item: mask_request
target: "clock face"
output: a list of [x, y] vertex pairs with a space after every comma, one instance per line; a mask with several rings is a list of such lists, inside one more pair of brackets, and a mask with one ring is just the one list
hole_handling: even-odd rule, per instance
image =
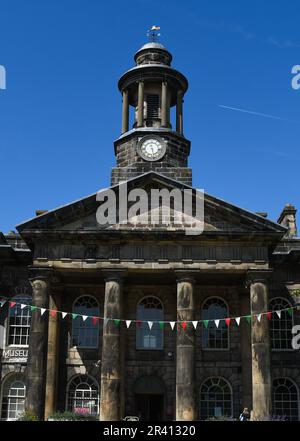
[[139, 150], [139, 152], [142, 158], [149, 161], [156, 161], [160, 159], [164, 156], [166, 149], [165, 145], [163, 140], [158, 139], [160, 138], [154, 138], [148, 137], [145, 139], [140, 141]]

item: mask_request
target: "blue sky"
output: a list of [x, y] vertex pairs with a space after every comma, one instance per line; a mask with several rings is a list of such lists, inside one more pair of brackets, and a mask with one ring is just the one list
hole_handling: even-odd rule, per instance
[[[299, 179], [300, 161], [299, 144], [300, 136], [300, 91], [291, 88], [292, 66], [300, 63], [299, 1], [295, 0], [208, 1], [198, 0], [132, 0], [128, 1], [72, 0], [0, 0], [0, 62], [7, 70], [7, 89], [0, 92], [0, 230], [7, 232], [23, 221], [33, 216], [36, 209], [51, 209], [88, 195], [109, 184], [111, 167], [115, 166], [113, 142], [120, 134], [121, 118], [121, 99], [117, 87], [118, 77], [133, 64], [133, 53], [147, 41], [146, 31], [152, 24], [161, 25], [161, 41], [173, 54], [173, 65], [189, 78], [189, 89], [185, 97], [184, 120], [185, 135], [193, 142], [189, 165], [193, 168], [193, 185], [250, 211], [266, 211], [274, 221], [286, 203], [293, 203], [300, 209]], [[283, 118], [273, 119], [223, 108], [218, 105], [239, 108]]]

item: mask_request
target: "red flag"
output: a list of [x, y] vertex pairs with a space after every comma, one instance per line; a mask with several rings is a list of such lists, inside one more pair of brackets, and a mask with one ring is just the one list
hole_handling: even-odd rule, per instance
[[266, 316], [267, 315], [268, 320], [271, 320], [272, 316], [272, 312], [267, 312]]
[[181, 322], [181, 325], [183, 329], [186, 329], [187, 323], [185, 322]]
[[92, 322], [94, 326], [96, 326], [98, 322], [99, 318], [100, 317], [92, 317]]
[[230, 318], [226, 318], [225, 321], [226, 325], [229, 327], [231, 319]]
[[10, 304], [10, 308], [13, 308], [16, 304], [16, 302], [14, 301], [10, 301], [9, 304]]
[[57, 313], [57, 310], [50, 310], [50, 313], [51, 317], [54, 317], [52, 318], [56, 317]]
[[139, 329], [141, 326], [141, 321], [139, 320], [136, 321], [136, 325]]

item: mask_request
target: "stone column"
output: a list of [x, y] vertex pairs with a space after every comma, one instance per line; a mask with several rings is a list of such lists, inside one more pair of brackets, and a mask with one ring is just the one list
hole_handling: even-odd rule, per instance
[[[32, 312], [30, 335], [28, 354], [28, 359], [26, 371], [26, 392], [25, 409], [35, 415], [41, 420], [44, 416], [46, 366], [47, 350], [48, 316], [46, 311], [42, 317], [39, 310]], [[37, 307], [48, 308], [49, 300], [49, 282], [47, 278], [42, 276], [38, 276], [31, 279], [32, 291], [32, 304]]]
[[101, 389], [100, 412], [100, 421], [117, 421], [121, 419], [122, 387], [122, 383], [121, 336], [121, 322], [117, 327], [114, 321], [109, 319], [122, 318], [122, 280], [120, 274], [116, 273], [106, 278], [105, 285], [105, 295], [104, 316], [105, 320], [103, 330], [102, 358], [101, 363]]
[[167, 82], [163, 81], [162, 83], [161, 100], [161, 126], [163, 127], [167, 127], [168, 125], [168, 109], [167, 90]]
[[[49, 314], [48, 335], [48, 343], [47, 366], [46, 382], [45, 403], [45, 420], [47, 420], [52, 413], [56, 410], [57, 386], [58, 374], [59, 352], [59, 319], [57, 316], [53, 317]], [[50, 295], [49, 308], [55, 310], [59, 309], [60, 302], [52, 295]]]
[[141, 127], [143, 126], [144, 102], [144, 83], [143, 81], [139, 81], [138, 84], [138, 106], [137, 123], [137, 127]]
[[[176, 421], [192, 421], [196, 419], [195, 392], [195, 358], [194, 354], [195, 350], [195, 332], [192, 323], [188, 323], [184, 330], [179, 322], [177, 325], [177, 345], [176, 368]], [[177, 281], [177, 320], [181, 322], [184, 321], [192, 321], [194, 318], [194, 309], [193, 280], [189, 277], [180, 276]]]
[[183, 134], [183, 92], [182, 90], [178, 90], [177, 95], [176, 117], [176, 131], [181, 134]]
[[128, 131], [129, 127], [129, 110], [128, 95], [128, 91], [129, 90], [125, 89], [122, 94], [123, 98], [122, 107], [122, 134]]
[[[251, 376], [252, 368], [252, 361], [251, 338], [251, 328], [245, 319], [242, 319], [240, 323], [241, 347], [241, 357], [242, 371], [241, 375], [242, 383], [242, 408], [247, 407], [249, 410], [252, 409], [252, 374]], [[250, 314], [250, 303], [249, 294], [245, 292], [245, 295], [241, 293], [240, 302], [240, 311], [239, 315], [246, 316]]]
[[[252, 419], [260, 419], [265, 417], [271, 415], [272, 409], [271, 388], [272, 390], [270, 364], [270, 349], [269, 322], [267, 316], [263, 314], [260, 323], [257, 318], [252, 318], [251, 336], [252, 354]], [[268, 311], [269, 301], [267, 280], [271, 272], [270, 270], [250, 270], [248, 273], [248, 283], [250, 287], [250, 298], [251, 314], [257, 314]]]

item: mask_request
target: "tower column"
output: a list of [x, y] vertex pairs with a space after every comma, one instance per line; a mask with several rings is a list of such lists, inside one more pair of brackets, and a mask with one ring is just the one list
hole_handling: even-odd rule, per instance
[[[195, 331], [192, 323], [188, 323], [184, 329], [180, 323], [177, 323], [177, 346], [176, 369], [176, 421], [193, 421], [196, 417], [195, 392], [195, 368], [194, 364], [195, 360], [195, 339], [194, 337]], [[188, 322], [193, 320], [194, 316], [194, 307], [193, 278], [186, 276], [179, 276], [177, 283], [177, 319], [179, 322]]]
[[163, 127], [167, 127], [168, 125], [168, 109], [167, 90], [168, 89], [167, 82], [165, 81], [162, 82], [161, 99], [161, 126]]
[[[48, 319], [45, 313], [42, 317], [39, 310], [32, 312], [27, 366], [26, 371], [26, 395], [25, 406], [26, 410], [34, 414], [41, 420], [44, 416], [45, 392], [46, 365], [47, 355], [47, 345]], [[40, 308], [48, 308], [49, 300], [49, 279], [42, 273], [31, 279], [32, 291], [32, 304]]]
[[176, 117], [176, 131], [181, 134], [183, 134], [183, 92], [182, 90], [178, 90], [177, 95]]
[[123, 98], [122, 109], [122, 134], [128, 131], [129, 129], [129, 111], [128, 94], [128, 90], [126, 89], [124, 89], [122, 93]]
[[144, 98], [144, 83], [143, 81], [139, 81], [138, 84], [138, 108], [137, 121], [137, 125], [138, 127], [142, 127], [143, 126], [143, 122]]
[[121, 318], [123, 306], [122, 280], [120, 272], [108, 275], [105, 284], [104, 324], [103, 333], [102, 354], [101, 367], [101, 389], [100, 412], [100, 421], [117, 421], [121, 419], [122, 391], [122, 374], [121, 339], [121, 322], [117, 326], [112, 319]]
[[[269, 322], [266, 315], [262, 315], [260, 322], [256, 317], [252, 317], [251, 341], [252, 369], [252, 419], [262, 418], [271, 415], [272, 404], [271, 393], [270, 349]], [[250, 270], [248, 273], [248, 284], [250, 288], [250, 298], [251, 314], [258, 314], [262, 312], [267, 312], [269, 303], [268, 286], [267, 282], [272, 270]]]
[[[57, 316], [53, 317], [49, 314], [48, 335], [48, 342], [47, 365], [46, 383], [45, 402], [45, 420], [47, 420], [52, 413], [56, 410], [57, 389], [58, 373], [59, 351], [59, 320]], [[58, 310], [60, 305], [60, 301], [54, 296], [50, 293], [49, 300], [49, 309]]]

